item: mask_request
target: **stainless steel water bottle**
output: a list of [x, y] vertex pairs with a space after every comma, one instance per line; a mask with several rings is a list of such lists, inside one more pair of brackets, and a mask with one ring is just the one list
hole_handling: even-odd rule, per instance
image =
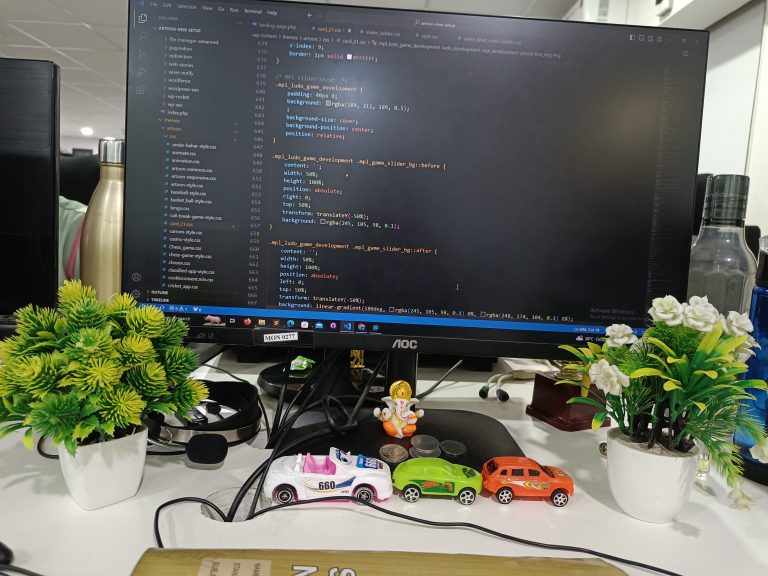
[[125, 141], [112, 138], [104, 138], [99, 141], [100, 180], [90, 200], [84, 222], [80, 245], [81, 277], [82, 282], [95, 288], [99, 300], [108, 301], [113, 295], [121, 292], [121, 269], [123, 230], [124, 174]]

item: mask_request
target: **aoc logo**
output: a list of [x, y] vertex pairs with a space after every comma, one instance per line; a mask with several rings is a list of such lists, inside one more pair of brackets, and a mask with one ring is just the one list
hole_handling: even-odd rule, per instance
[[418, 346], [417, 340], [413, 339], [397, 339], [393, 342], [392, 347], [394, 349], [403, 349], [416, 350]]

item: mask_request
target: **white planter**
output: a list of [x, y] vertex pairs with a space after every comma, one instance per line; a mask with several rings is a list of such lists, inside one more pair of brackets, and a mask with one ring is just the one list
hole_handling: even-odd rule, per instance
[[687, 453], [672, 452], [659, 445], [648, 451], [646, 443], [632, 443], [615, 427], [608, 432], [607, 460], [609, 485], [614, 498], [623, 511], [630, 516], [647, 522], [662, 523], [671, 521], [680, 511], [688, 500], [695, 478], [698, 453], [696, 447]]
[[92, 510], [113, 504], [131, 497], [137, 493], [141, 482], [146, 457], [147, 429], [144, 428], [132, 435], [110, 441], [77, 447], [76, 456], [71, 456], [66, 450], [63, 443], [58, 446], [58, 453], [64, 478], [71, 495], [83, 509]]

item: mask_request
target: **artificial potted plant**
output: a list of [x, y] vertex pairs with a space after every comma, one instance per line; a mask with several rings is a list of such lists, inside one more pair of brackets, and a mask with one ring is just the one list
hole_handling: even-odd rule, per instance
[[[761, 446], [766, 444], [765, 431], [740, 407], [743, 400], [751, 397], [749, 388], [767, 389], [763, 380], [740, 380], [756, 342], [750, 335], [752, 327], [747, 315], [731, 311], [724, 317], [703, 297], [691, 297], [688, 303], [681, 303], [671, 296], [654, 299], [649, 312], [653, 321], [639, 339], [627, 325], [611, 325], [602, 346], [593, 343], [581, 348], [562, 346], [582, 362], [568, 367], [579, 372], [583, 378], [560, 382], [582, 387], [582, 395], [569, 401], [595, 406], [598, 410], [593, 420], [593, 429], [597, 429], [609, 414], [618, 426], [608, 432], [608, 474], [611, 490], [619, 506], [629, 515], [652, 522], [669, 522], [686, 502], [695, 477], [698, 445], [708, 453], [708, 458], [732, 488], [738, 485], [743, 461], [731, 439], [736, 428], [741, 428]], [[604, 399], [590, 394], [588, 387], [590, 382], [604, 392]]]
[[94, 509], [131, 497], [138, 491], [145, 461], [147, 432], [143, 422], [151, 410], [162, 413], [187, 412], [207, 396], [206, 386], [188, 376], [197, 365], [196, 353], [181, 345], [188, 328], [179, 318], [166, 318], [157, 307], [140, 307], [129, 294], [115, 295], [108, 304], [98, 301], [94, 290], [76, 281], [65, 283], [59, 290], [59, 304], [57, 309], [26, 306], [15, 313], [17, 324], [16, 334], [0, 343], [0, 437], [25, 428], [23, 439], [26, 446], [32, 449], [35, 435], [50, 438], [59, 445], [59, 455], [65, 479], [71, 494], [83, 508]]

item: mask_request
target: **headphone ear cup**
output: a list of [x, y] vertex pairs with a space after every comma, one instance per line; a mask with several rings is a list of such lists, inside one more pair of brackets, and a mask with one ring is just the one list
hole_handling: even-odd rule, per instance
[[509, 399], [509, 394], [500, 387], [498, 387], [496, 395], [498, 400], [504, 402], [508, 401]]
[[485, 384], [487, 385], [483, 385], [479, 391], [479, 396], [484, 399], [488, 397], [489, 389], [489, 385]]

